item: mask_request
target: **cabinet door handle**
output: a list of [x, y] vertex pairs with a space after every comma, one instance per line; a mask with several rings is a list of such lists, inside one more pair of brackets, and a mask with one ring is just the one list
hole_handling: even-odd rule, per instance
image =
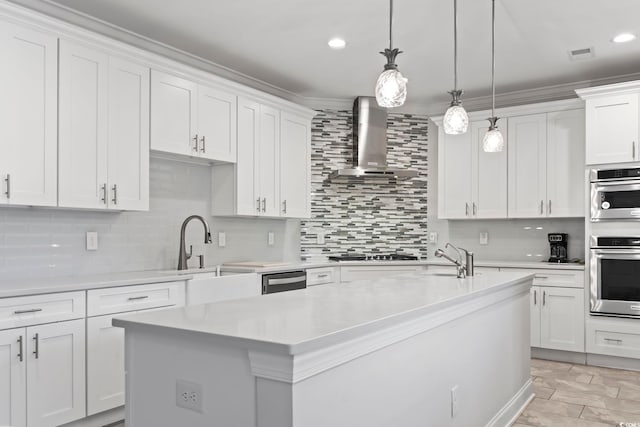
[[6, 185], [6, 190], [5, 194], [8, 200], [11, 196], [11, 175], [9, 174], [8, 173], [5, 179]]
[[477, 212], [477, 209], [475, 201], [473, 204], [472, 202], [472, 210], [473, 216], [476, 216]]
[[20, 336], [17, 341], [17, 342], [19, 346], [19, 352], [17, 356], [18, 357], [20, 362], [23, 362], [24, 355], [23, 352], [23, 337], [21, 334]]
[[34, 313], [43, 311], [43, 309], [39, 308], [35, 308], [37, 309], [18, 310], [14, 311], [14, 314], [19, 314]]
[[260, 212], [260, 208], [261, 204], [260, 198], [258, 198], [256, 199], [257, 207], [257, 212]]
[[541, 200], [540, 205], [540, 214], [542, 215], [544, 212], [544, 202], [545, 201]]
[[33, 338], [35, 347], [34, 348], [33, 354], [34, 354], [36, 359], [40, 358], [39, 357], [39, 335], [40, 334], [36, 333]]
[[117, 205], [117, 184], [114, 184], [113, 189], [112, 187], [113, 193], [113, 197], [112, 201], [114, 205]]
[[202, 144], [202, 148], [199, 150], [203, 153], [207, 152], [206, 151], [206, 145], [205, 136], [203, 135], [201, 139]]
[[141, 300], [149, 298], [149, 296], [140, 296], [136, 297], [130, 297], [129, 296], [128, 301], [134, 301]]
[[534, 290], [534, 305], [537, 305], [537, 290]]
[[101, 200], [106, 206], [107, 202], [107, 184], [105, 183], [101, 186], [102, 196]]
[[469, 214], [469, 204], [467, 203], [465, 203], [465, 214], [468, 218]]
[[552, 201], [550, 200], [548, 200], [548, 214], [551, 215], [552, 211]]
[[623, 340], [620, 339], [604, 338], [604, 341], [609, 342], [615, 343], [618, 344], [622, 344]]
[[266, 212], [266, 198], [263, 198], [262, 201], [262, 211], [263, 213]]
[[287, 212], [287, 202], [285, 199], [283, 202], [283, 213], [286, 214]]
[[543, 304], [541, 305], [545, 306], [546, 304], [546, 291], [543, 291]]
[[192, 151], [196, 152], [196, 154], [199, 150], [199, 141], [198, 134], [196, 134], [192, 139], [194, 142], [195, 143], [193, 147], [192, 145]]

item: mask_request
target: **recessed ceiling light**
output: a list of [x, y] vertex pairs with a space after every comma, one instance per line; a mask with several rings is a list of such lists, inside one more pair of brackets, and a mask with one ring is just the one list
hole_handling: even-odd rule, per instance
[[333, 49], [341, 49], [345, 48], [346, 44], [346, 40], [339, 38], [334, 38], [328, 41], [329, 48], [330, 47]]
[[612, 40], [613, 42], [618, 43], [623, 43], [631, 41], [635, 39], [637, 37], [633, 34], [629, 33], [623, 33], [616, 35]]

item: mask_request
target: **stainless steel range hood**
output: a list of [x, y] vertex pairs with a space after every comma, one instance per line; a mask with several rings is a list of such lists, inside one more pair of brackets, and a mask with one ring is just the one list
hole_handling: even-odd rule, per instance
[[331, 173], [331, 178], [340, 177], [394, 178], [400, 180], [406, 180], [417, 176], [418, 172], [414, 170], [387, 167], [387, 109], [378, 106], [374, 97], [359, 97], [354, 100], [353, 111], [354, 134], [353, 147], [353, 167], [338, 170]]

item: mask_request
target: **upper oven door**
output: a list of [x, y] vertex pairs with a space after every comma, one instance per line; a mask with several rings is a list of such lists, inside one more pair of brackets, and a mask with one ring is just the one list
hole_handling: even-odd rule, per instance
[[596, 313], [629, 316], [640, 316], [640, 249], [592, 249], [590, 265], [590, 304], [591, 312]]
[[596, 182], [591, 183], [591, 219], [593, 222], [612, 219], [621, 219], [640, 220], [640, 181], [636, 180], [630, 180], [626, 181]]

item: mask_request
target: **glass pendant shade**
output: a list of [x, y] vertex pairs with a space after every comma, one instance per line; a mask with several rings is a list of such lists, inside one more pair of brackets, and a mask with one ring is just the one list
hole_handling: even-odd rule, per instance
[[375, 91], [376, 99], [379, 106], [387, 108], [397, 107], [403, 105], [406, 99], [407, 93], [407, 83], [408, 79], [404, 77], [397, 69], [389, 69], [382, 72], [379, 77], [376, 84]]
[[495, 128], [491, 129], [491, 127], [484, 136], [483, 141], [483, 152], [499, 152], [503, 151], [504, 147], [504, 141], [503, 136], [499, 130], [500, 129]]
[[445, 113], [443, 122], [444, 124], [444, 129], [446, 134], [455, 135], [463, 134], [467, 132], [469, 122], [468, 115], [465, 109], [460, 105], [451, 105]]

